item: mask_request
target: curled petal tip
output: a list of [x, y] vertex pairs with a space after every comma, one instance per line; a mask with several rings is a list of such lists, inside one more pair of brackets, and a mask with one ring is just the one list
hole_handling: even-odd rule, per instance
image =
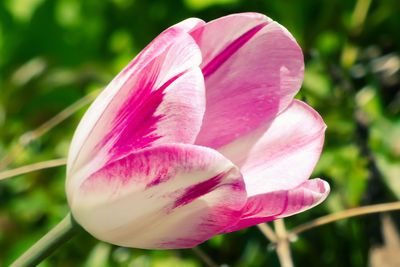
[[311, 179], [294, 188], [286, 190], [280, 190], [264, 194], [256, 195], [248, 198], [243, 214], [240, 220], [237, 224], [225, 230], [225, 232], [229, 232], [234, 231], [261, 223], [273, 220], [290, 216], [307, 210], [319, 204], [325, 200], [330, 191], [329, 185], [326, 181], [319, 179]]

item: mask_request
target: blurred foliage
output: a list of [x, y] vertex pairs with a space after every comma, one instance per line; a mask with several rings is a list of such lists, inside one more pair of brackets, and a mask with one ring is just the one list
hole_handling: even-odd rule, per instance
[[[219, 0], [146, 1], [142, 0], [86, 0], [0, 0], [0, 159], [18, 143], [21, 135], [38, 126], [72, 103], [95, 89], [105, 85], [148, 43], [165, 28], [188, 17], [199, 17], [207, 21], [232, 13], [250, 11], [264, 13], [288, 28], [297, 39], [304, 51], [306, 66], [305, 80], [298, 98], [305, 100], [321, 114], [328, 126], [324, 151], [312, 177], [322, 177], [330, 182], [332, 189], [328, 200], [313, 210], [286, 219], [286, 225], [290, 228], [322, 215], [361, 205], [400, 200], [400, 36], [398, 30], [400, 23], [400, 7], [397, 0], [372, 1], [368, 0], [289, 0], [285, 1]], [[58, 222], [68, 211], [64, 190], [65, 167], [30, 174], [0, 182], [0, 266], [6, 266]], [[370, 249], [383, 243], [378, 216], [372, 215], [337, 222], [302, 234], [292, 245], [293, 258], [297, 266], [368, 266]], [[153, 251], [116, 247], [97, 241], [85, 232], [70, 241], [39, 266], [47, 266], [201, 266], [201, 262], [191, 250]], [[259, 231], [254, 227], [233, 233], [217, 236], [200, 247], [217, 262], [235, 266], [280, 266], [277, 257]], [[66, 156], [72, 135], [84, 109], [30, 145], [11, 162], [10, 168], [34, 162]]]

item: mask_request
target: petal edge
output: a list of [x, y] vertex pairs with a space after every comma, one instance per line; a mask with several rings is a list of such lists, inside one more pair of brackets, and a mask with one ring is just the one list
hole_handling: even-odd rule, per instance
[[68, 198], [72, 212], [77, 221], [90, 233], [100, 239], [114, 244], [132, 247], [165, 249], [191, 247], [196, 245], [224, 231], [227, 225], [235, 224], [239, 219], [246, 201], [246, 193], [244, 184], [241, 174], [233, 164], [216, 151], [208, 148], [182, 144], [170, 144], [150, 148], [136, 152], [107, 166], [90, 177], [81, 185], [78, 191], [69, 191]]

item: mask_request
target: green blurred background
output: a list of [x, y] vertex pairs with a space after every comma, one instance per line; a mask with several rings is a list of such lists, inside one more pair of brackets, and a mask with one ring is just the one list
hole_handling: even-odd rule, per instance
[[[321, 114], [328, 126], [324, 150], [313, 176], [326, 179], [331, 185], [331, 194], [325, 202], [316, 208], [285, 220], [288, 229], [323, 215], [358, 206], [400, 200], [400, 31], [400, 6], [397, 0], [302, 0], [265, 0], [261, 1], [241, 0], [183, 0], [179, 1], [109, 0], [1, 0], [0, 5], [0, 161], [21, 141], [20, 136], [40, 125], [68, 106], [94, 90], [105, 85], [147, 44], [164, 29], [188, 17], [198, 17], [207, 21], [232, 13], [250, 11], [263, 13], [287, 27], [302, 47], [306, 64], [305, 80], [299, 98], [305, 100]], [[0, 266], [6, 266], [63, 218], [68, 211], [64, 191], [65, 167], [60, 167], [0, 181]], [[383, 224], [379, 214], [340, 221], [302, 233], [292, 245], [292, 255], [296, 266], [379, 266], [399, 258], [400, 244], [396, 230], [391, 227], [390, 220]], [[81, 233], [46, 260], [40, 266], [202, 266], [201, 260], [190, 250], [156, 251], [122, 248], [99, 242], [86, 233]], [[233, 233], [217, 236], [199, 246], [218, 263], [233, 266], [279, 266], [278, 259], [270, 244], [255, 226]], [[7, 169], [49, 159], [65, 157], [73, 133], [86, 107], [27, 146], [12, 159]], [[391, 218], [395, 223], [400, 214], [393, 211]], [[377, 260], [380, 254], [386, 255], [384, 261]]]

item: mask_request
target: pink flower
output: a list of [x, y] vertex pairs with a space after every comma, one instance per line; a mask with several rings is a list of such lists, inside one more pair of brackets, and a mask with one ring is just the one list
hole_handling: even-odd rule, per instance
[[223, 17], [207, 23], [195, 18], [188, 19], [164, 31], [143, 50], [108, 86], [94, 102], [81, 120], [71, 144], [68, 161], [66, 188], [69, 205], [77, 222], [95, 237], [114, 244], [131, 247], [164, 249], [192, 247], [218, 234], [228, 232], [301, 212], [322, 202], [329, 193], [329, 184], [319, 179], [308, 180], [320, 155], [324, 139], [325, 124], [319, 114], [306, 104], [293, 99], [301, 86], [304, 70], [303, 55], [296, 41], [285, 28], [263, 15], [255, 13], [244, 13]]

